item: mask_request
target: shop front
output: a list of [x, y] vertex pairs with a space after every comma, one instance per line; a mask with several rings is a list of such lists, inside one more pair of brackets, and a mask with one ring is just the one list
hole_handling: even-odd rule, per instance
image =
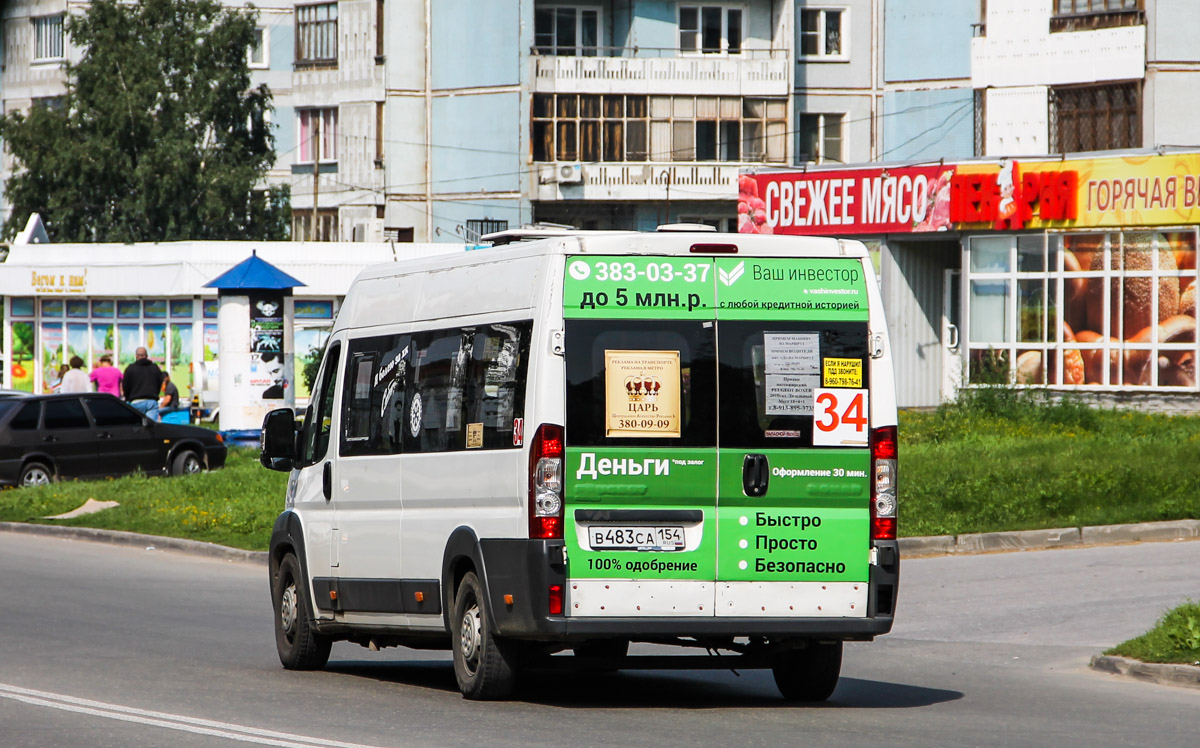
[[[89, 372], [106, 358], [122, 369], [133, 361], [136, 349], [144, 345], [153, 361], [169, 374], [183, 396], [198, 396], [205, 408], [219, 406], [219, 373], [222, 340], [219, 332], [217, 291], [204, 285], [255, 252], [306, 284], [285, 300], [284, 314], [294, 335], [288, 349], [295, 352], [295, 377], [282, 386], [293, 387], [297, 404], [307, 401], [309, 382], [341, 301], [356, 274], [367, 265], [398, 259], [391, 245], [357, 243], [350, 245], [225, 242], [182, 242], [167, 244], [108, 245], [31, 244], [13, 246], [0, 268], [0, 292], [3, 296], [3, 360], [0, 387], [32, 393], [54, 392], [61, 368], [77, 355]], [[452, 251], [453, 246], [439, 246], [425, 253]], [[425, 251], [425, 245], [410, 245], [409, 253]]]
[[949, 398], [959, 386], [1000, 382], [1091, 393], [1100, 401], [1142, 401], [1151, 406], [1189, 411], [1200, 408], [1195, 366], [1198, 354], [1195, 311], [1197, 225], [1200, 221], [1200, 153], [1152, 154], [1093, 158], [1029, 159], [831, 170], [746, 173], [742, 176], [739, 208], [742, 230], [803, 235], [853, 236], [878, 247], [881, 281], [897, 368], [898, 395], [902, 406], [932, 405]]

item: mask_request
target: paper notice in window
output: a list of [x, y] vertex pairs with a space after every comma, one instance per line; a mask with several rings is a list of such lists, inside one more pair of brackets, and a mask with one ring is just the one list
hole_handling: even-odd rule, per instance
[[767, 373], [766, 380], [764, 410], [767, 416], [812, 416], [814, 389], [820, 386], [820, 375], [784, 375]]
[[824, 358], [823, 363], [823, 387], [829, 387], [862, 388], [862, 360], [857, 358]]
[[681, 388], [679, 351], [631, 350], [605, 350], [606, 436], [624, 438], [680, 438]]
[[467, 449], [474, 449], [483, 447], [483, 439], [484, 427], [483, 423], [467, 423], [466, 440], [466, 445]]
[[819, 333], [792, 333], [764, 332], [765, 370], [767, 374], [788, 375], [816, 375], [820, 373]]

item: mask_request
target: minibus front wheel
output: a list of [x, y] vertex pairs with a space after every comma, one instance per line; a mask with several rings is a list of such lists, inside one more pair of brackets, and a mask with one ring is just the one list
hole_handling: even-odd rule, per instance
[[502, 699], [511, 694], [516, 684], [519, 662], [519, 648], [517, 644], [497, 637], [491, 632], [488, 623], [489, 618], [488, 603], [481, 584], [474, 572], [468, 572], [463, 578], [457, 591], [451, 623], [451, 635], [455, 675], [461, 693], [468, 699], [481, 700]]
[[819, 702], [827, 700], [836, 688], [840, 674], [843, 646], [841, 641], [814, 641], [808, 641], [807, 646], [788, 650], [777, 655], [772, 670], [776, 684], [785, 699], [795, 701]]

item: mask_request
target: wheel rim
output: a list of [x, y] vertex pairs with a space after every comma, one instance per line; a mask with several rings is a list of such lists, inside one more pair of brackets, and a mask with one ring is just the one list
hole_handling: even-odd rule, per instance
[[22, 486], [33, 486], [46, 485], [50, 483], [50, 478], [47, 472], [39, 467], [35, 467], [27, 471], [22, 481]]
[[199, 459], [194, 455], [189, 454], [185, 459], [183, 466], [183, 474], [193, 474], [201, 472], [201, 464]]
[[295, 630], [297, 621], [297, 594], [295, 582], [290, 582], [284, 589], [281, 596], [280, 607], [280, 623], [285, 634], [290, 638], [293, 634]]
[[460, 652], [469, 672], [475, 672], [479, 660], [482, 636], [482, 630], [480, 610], [476, 603], [472, 602], [464, 612], [460, 628]]

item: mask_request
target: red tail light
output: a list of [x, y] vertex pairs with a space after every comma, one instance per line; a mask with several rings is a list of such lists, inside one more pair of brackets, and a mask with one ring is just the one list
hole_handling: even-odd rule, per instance
[[897, 467], [898, 447], [897, 428], [893, 426], [874, 428], [871, 433], [871, 536], [873, 540], [893, 540], [897, 538]]
[[563, 615], [563, 589], [562, 585], [549, 585], [548, 592], [548, 613], [551, 615]]
[[530, 447], [529, 458], [529, 537], [533, 539], [561, 539], [563, 535], [563, 476], [564, 430], [562, 426], [542, 423], [537, 429]]

